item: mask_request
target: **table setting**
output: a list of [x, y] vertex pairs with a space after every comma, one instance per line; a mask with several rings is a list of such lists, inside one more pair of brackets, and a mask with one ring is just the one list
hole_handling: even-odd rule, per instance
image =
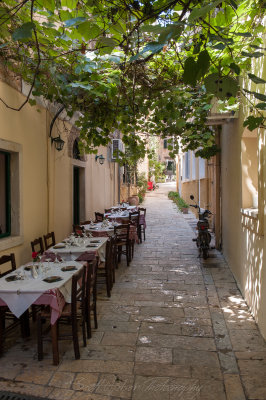
[[100, 261], [105, 261], [105, 253], [106, 243], [108, 239], [107, 237], [99, 237], [96, 239], [93, 237], [88, 237], [85, 233], [82, 237], [76, 237], [72, 235], [61, 242], [50, 248], [44, 252], [44, 257], [52, 253], [66, 261], [86, 261], [86, 255], [88, 255], [88, 261], [92, 260], [90, 256], [92, 254], [99, 256]]
[[137, 210], [138, 208], [139, 207], [134, 205], [130, 205], [127, 203], [123, 203], [121, 204], [120, 204], [116, 206], [112, 206], [111, 209], [116, 210], [126, 209], [128, 211], [132, 212]]
[[120, 222], [122, 220], [129, 219], [129, 210], [125, 210], [117, 209], [118, 210], [114, 210], [110, 213], [106, 213], [105, 212], [104, 217], [110, 220], [114, 220], [116, 222]]
[[108, 237], [113, 235], [114, 233], [114, 227], [119, 224], [118, 223], [109, 221], [107, 220], [102, 221], [104, 222], [94, 223], [93, 223], [82, 225], [87, 236], [92, 237], [99, 237], [103, 236]]
[[0, 279], [0, 306], [7, 305], [11, 312], [18, 318], [33, 304], [40, 305], [50, 305], [51, 309], [51, 323], [54, 324], [61, 312], [65, 303], [71, 301], [71, 281], [72, 275], [82, 267], [84, 263], [73, 261], [51, 261], [49, 259], [45, 262], [28, 263], [11, 272]]

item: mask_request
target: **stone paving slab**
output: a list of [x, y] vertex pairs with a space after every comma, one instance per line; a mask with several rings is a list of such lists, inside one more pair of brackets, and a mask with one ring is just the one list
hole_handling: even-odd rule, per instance
[[44, 361], [37, 362], [35, 329], [32, 325], [32, 339], [14, 339], [5, 355], [0, 360], [0, 389], [41, 396], [48, 399], [73, 400], [213, 400], [266, 400], [266, 346], [230, 271], [221, 254], [213, 249], [207, 261], [200, 259], [193, 239], [196, 221], [192, 213], [185, 215], [180, 214], [173, 203], [167, 198], [167, 192], [176, 188], [171, 184], [165, 184], [155, 191], [147, 194], [144, 205], [147, 209], [147, 220], [146, 241], [135, 247], [134, 259], [128, 268], [123, 258], [116, 275], [116, 279], [111, 298], [107, 298], [104, 288], [100, 288], [98, 300], [98, 330], [93, 330], [92, 337], [85, 348], [80, 344], [81, 360], [74, 360], [72, 344], [68, 342], [60, 343], [60, 366], [52, 366], [51, 344], [45, 344]]

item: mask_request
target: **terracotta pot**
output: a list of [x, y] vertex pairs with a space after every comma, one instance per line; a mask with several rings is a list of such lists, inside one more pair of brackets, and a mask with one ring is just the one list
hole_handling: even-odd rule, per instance
[[188, 214], [188, 208], [186, 207], [182, 207], [181, 209], [182, 213], [187, 214]]
[[134, 196], [130, 196], [128, 199], [129, 206], [130, 205], [139, 205], [139, 199], [137, 195], [132, 195]]

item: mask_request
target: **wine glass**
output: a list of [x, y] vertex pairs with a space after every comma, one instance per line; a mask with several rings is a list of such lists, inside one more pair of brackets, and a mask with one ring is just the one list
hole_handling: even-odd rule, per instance
[[59, 254], [56, 254], [55, 256], [54, 263], [59, 264], [60, 260], [60, 258]]
[[51, 268], [50, 265], [50, 263], [52, 260], [49, 256], [46, 260], [47, 264], [44, 269], [45, 275], [47, 275]]
[[20, 269], [16, 271], [16, 275], [18, 280], [20, 280], [24, 279], [25, 273], [23, 276], [23, 271]]

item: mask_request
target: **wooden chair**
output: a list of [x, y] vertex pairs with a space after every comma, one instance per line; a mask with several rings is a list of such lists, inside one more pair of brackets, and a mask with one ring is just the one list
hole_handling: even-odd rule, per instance
[[37, 238], [35, 240], [31, 241], [31, 244], [32, 252], [36, 252], [41, 255], [45, 252], [44, 251], [43, 241], [41, 237]]
[[82, 237], [84, 232], [84, 227], [83, 227], [80, 225], [73, 225], [73, 232], [74, 232], [76, 236], [78, 236]]
[[9, 254], [11, 255], [4, 255], [0, 257], [0, 266], [5, 264], [9, 264], [6, 267], [4, 272], [2, 272], [2, 267], [0, 270], [0, 278], [15, 270], [16, 270], [16, 264], [15, 257], [14, 253]]
[[45, 250], [46, 250], [55, 245], [56, 244], [55, 239], [55, 235], [53, 231], [49, 233], [48, 233], [42, 237], [44, 238]]
[[131, 260], [131, 247], [130, 249], [131, 244], [129, 238], [129, 234], [130, 224], [129, 223], [125, 224], [121, 224], [115, 227], [114, 226], [115, 242], [115, 247], [117, 263], [121, 261], [121, 256], [122, 254], [126, 255], [127, 265], [128, 267]]
[[104, 214], [99, 212], [95, 212], [95, 222], [102, 222], [104, 219]]
[[[21, 336], [25, 337], [29, 336], [30, 332], [29, 327], [29, 314], [28, 309], [20, 318], [16, 318], [12, 312], [10, 312], [8, 306], [1, 306], [0, 309], [0, 355], [4, 352], [4, 347], [5, 337], [9, 335], [12, 330], [16, 329], [17, 326], [20, 325], [21, 331]], [[3, 277], [9, 273], [16, 270], [16, 264], [14, 252], [9, 255], [4, 255], [0, 257], [0, 266], [6, 264], [3, 273], [1, 267], [0, 271], [0, 277]], [[6, 324], [7, 320], [9, 322]]]
[[[72, 276], [71, 303], [66, 303], [60, 316], [54, 325], [51, 325], [51, 329], [53, 353], [53, 364], [58, 366], [59, 362], [58, 340], [68, 339], [72, 338], [74, 350], [75, 359], [79, 359], [80, 357], [78, 333], [78, 319], [81, 319], [83, 339], [83, 345], [86, 346], [86, 321], [87, 319], [85, 314], [86, 310], [86, 279], [87, 267], [84, 266]], [[50, 308], [47, 308], [39, 313], [37, 319], [37, 332], [38, 354], [38, 360], [43, 360], [43, 334], [42, 330], [43, 324], [43, 320], [51, 318]], [[59, 331], [58, 327], [61, 322], [71, 321], [71, 333], [66, 333], [59, 335], [58, 331]]]
[[146, 238], [145, 236], [146, 220], [145, 222], [146, 214], [146, 208], [139, 208], [140, 215], [139, 220], [139, 229], [138, 234], [140, 242], [141, 244], [142, 242], [142, 234], [143, 232], [144, 242]]
[[97, 275], [98, 259], [88, 263], [87, 271], [86, 290], [86, 297], [85, 314], [87, 329], [87, 337], [91, 339], [91, 313], [93, 313], [94, 321], [94, 326], [96, 330], [98, 328], [97, 315]]
[[[43, 241], [41, 237], [38, 238], [37, 238], [33, 241], [31, 241], [31, 244], [32, 252], [36, 252], [41, 256], [43, 255], [44, 251]], [[36, 321], [37, 313], [40, 308], [39, 306], [33, 305], [31, 306], [32, 312], [32, 319], [34, 322]]]
[[[135, 228], [138, 236], [139, 237], [140, 226], [139, 222], [140, 216], [140, 211], [138, 210], [139, 211], [135, 211], [129, 214], [129, 220], [131, 225], [134, 225]], [[135, 238], [130, 240], [131, 246], [131, 257], [133, 260], [134, 252]]]
[[97, 284], [101, 283], [99, 279], [104, 278], [106, 286], [107, 296], [111, 298], [111, 291], [115, 277], [114, 258], [113, 259], [114, 243], [114, 238], [110, 237], [106, 244], [105, 261], [99, 263], [97, 273]]

